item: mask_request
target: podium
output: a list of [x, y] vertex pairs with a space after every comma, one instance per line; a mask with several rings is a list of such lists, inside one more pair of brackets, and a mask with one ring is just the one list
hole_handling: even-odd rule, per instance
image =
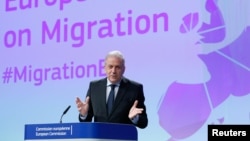
[[38, 124], [26, 124], [25, 127], [24, 140], [27, 141], [63, 141], [112, 141], [137, 141], [138, 137], [137, 132], [137, 130], [135, 126], [126, 124], [104, 123], [79, 122], [81, 123], [60, 123]]

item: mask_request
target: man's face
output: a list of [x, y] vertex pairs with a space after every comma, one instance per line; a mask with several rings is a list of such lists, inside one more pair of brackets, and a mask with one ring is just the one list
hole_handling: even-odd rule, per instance
[[117, 83], [121, 78], [122, 77], [125, 70], [125, 67], [121, 59], [117, 57], [111, 56], [107, 58], [105, 64], [105, 70], [107, 77], [111, 83]]

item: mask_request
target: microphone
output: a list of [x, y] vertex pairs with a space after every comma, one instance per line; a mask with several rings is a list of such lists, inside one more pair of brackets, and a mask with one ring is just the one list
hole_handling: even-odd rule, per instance
[[62, 122], [62, 118], [68, 111], [71, 107], [71, 105], [69, 105], [65, 110], [61, 116], [60, 121], [61, 124]]

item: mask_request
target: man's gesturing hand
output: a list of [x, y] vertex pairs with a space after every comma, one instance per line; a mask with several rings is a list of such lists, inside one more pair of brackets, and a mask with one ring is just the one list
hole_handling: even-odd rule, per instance
[[143, 110], [143, 108], [137, 108], [138, 100], [136, 100], [130, 110], [129, 113], [128, 117], [131, 119], [132, 119], [139, 114], [141, 114]]
[[79, 113], [83, 116], [87, 115], [87, 114], [89, 107], [89, 98], [90, 100], [89, 96], [85, 98], [87, 99], [83, 102], [81, 100], [78, 96], [76, 99], [76, 103]]

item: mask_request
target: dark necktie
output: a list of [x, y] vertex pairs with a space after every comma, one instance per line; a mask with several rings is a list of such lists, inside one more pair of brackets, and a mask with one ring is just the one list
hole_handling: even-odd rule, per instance
[[111, 112], [114, 101], [115, 90], [114, 92], [114, 90], [116, 86], [115, 84], [111, 84], [110, 87], [111, 85], [111, 90], [109, 95], [108, 98], [107, 104], [108, 116]]

